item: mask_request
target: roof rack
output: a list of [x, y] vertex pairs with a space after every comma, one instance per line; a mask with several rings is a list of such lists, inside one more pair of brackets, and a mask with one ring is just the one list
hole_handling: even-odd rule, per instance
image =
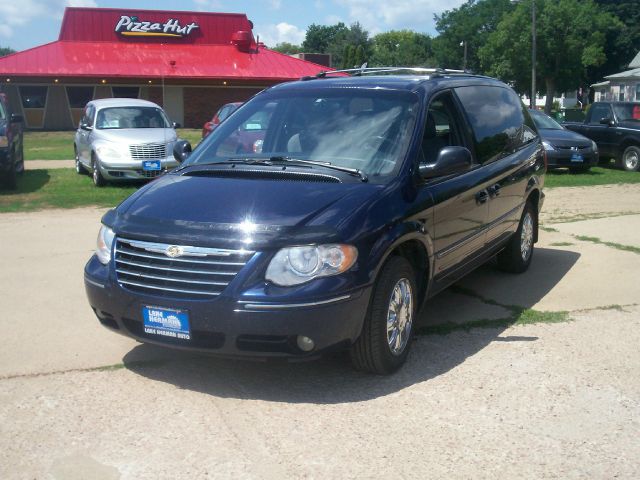
[[414, 67], [367, 67], [365, 63], [359, 68], [325, 71], [320, 72], [314, 76], [306, 76], [301, 78], [301, 80], [308, 80], [320, 78], [325, 78], [331, 75], [346, 73], [352, 76], [360, 76], [366, 74], [395, 73], [404, 72], [418, 74], [428, 74], [432, 76], [449, 75], [475, 75], [471, 70], [460, 70], [440, 68]]

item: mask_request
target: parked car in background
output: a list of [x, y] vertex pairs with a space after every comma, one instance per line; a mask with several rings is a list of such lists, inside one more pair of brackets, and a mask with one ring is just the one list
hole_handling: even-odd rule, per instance
[[595, 142], [577, 133], [563, 127], [555, 120], [541, 111], [529, 109], [531, 116], [536, 125], [546, 152], [548, 161], [548, 169], [566, 167], [575, 172], [586, 171], [598, 163], [599, 158], [597, 146]]
[[[421, 75], [388, 75], [392, 69], [355, 70], [358, 76], [313, 78], [274, 86], [253, 97], [192, 151], [187, 141], [177, 141], [174, 154], [184, 164], [141, 189], [103, 216], [95, 253], [84, 269], [87, 298], [101, 325], [143, 342], [222, 355], [301, 359], [340, 349], [349, 349], [356, 369], [388, 375], [406, 362], [419, 310], [426, 300], [495, 256], [501, 269], [518, 274], [529, 268], [538, 236], [538, 215], [544, 201], [545, 154], [533, 121], [517, 94], [501, 81], [458, 71], [405, 69]], [[246, 139], [238, 131], [262, 131], [260, 152], [246, 152]]]
[[609, 161], [609, 159], [614, 158], [617, 166], [628, 171], [640, 171], [640, 102], [596, 102], [591, 105], [584, 122], [565, 122], [564, 126], [593, 140], [597, 143], [601, 160]]
[[9, 189], [16, 189], [17, 175], [23, 173], [24, 169], [23, 125], [23, 121], [22, 117], [12, 112], [6, 94], [0, 93], [0, 183], [2, 187]]
[[123, 98], [94, 100], [87, 104], [75, 136], [74, 146], [76, 170], [79, 174], [91, 171], [94, 184], [99, 187], [104, 185], [108, 181], [125, 181], [151, 179], [179, 165], [172, 155], [173, 146], [177, 139], [176, 124], [172, 124], [163, 110], [156, 104], [149, 101]]
[[214, 130], [223, 121], [243, 104], [243, 102], [234, 102], [223, 105], [216, 113], [211, 120], [205, 123], [202, 130], [202, 138], [204, 138]]

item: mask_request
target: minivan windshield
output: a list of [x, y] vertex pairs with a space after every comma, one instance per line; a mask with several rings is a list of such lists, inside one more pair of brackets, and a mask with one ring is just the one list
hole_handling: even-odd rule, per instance
[[126, 129], [149, 128], [170, 128], [171, 126], [169, 121], [164, 113], [161, 109], [154, 107], [112, 107], [99, 110], [96, 119], [96, 129]]
[[278, 157], [329, 163], [336, 166], [360, 170], [371, 179], [393, 174], [402, 162], [412, 137], [418, 111], [419, 102], [416, 94], [404, 91], [333, 88], [335, 89], [291, 90], [260, 95], [241, 107], [204, 140], [184, 164], [189, 165], [216, 163], [237, 160], [267, 159]]
[[542, 113], [535, 110], [529, 110], [532, 118], [538, 129], [544, 129], [561, 130], [564, 128], [553, 119], [547, 115]]

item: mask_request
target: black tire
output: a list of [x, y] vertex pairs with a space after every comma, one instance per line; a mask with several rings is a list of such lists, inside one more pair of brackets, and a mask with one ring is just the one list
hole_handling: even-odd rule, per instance
[[[358, 370], [381, 375], [391, 374], [404, 364], [409, 353], [412, 341], [413, 326], [416, 318], [417, 298], [417, 290], [414, 271], [409, 262], [403, 257], [393, 256], [384, 264], [373, 289], [372, 296], [361, 334], [351, 348], [350, 355], [353, 366]], [[396, 331], [402, 334], [395, 345], [398, 349], [394, 352], [390, 344], [389, 334], [393, 339], [393, 331], [389, 333], [387, 327], [390, 311], [394, 298], [410, 299], [397, 308], [402, 309], [401, 315], [395, 316]]]
[[102, 187], [106, 185], [106, 182], [100, 171], [99, 161], [92, 153], [92, 165], [93, 169], [92, 178], [93, 182], [96, 187]]
[[619, 160], [619, 166], [627, 171], [640, 171], [640, 147], [636, 146], [628, 146], [623, 152]]
[[17, 176], [15, 158], [15, 152], [11, 152], [11, 157], [9, 162], [10, 166], [8, 170], [4, 172], [4, 174], [1, 179], [2, 181], [2, 185], [5, 189], [10, 190], [15, 190], [17, 187]]
[[75, 169], [77, 174], [82, 175], [86, 174], [87, 172], [84, 166], [80, 161], [79, 156], [77, 149], [77, 148], [74, 144], [75, 164]]
[[[518, 228], [509, 241], [505, 249], [500, 252], [497, 256], [498, 266], [501, 270], [512, 273], [523, 273], [528, 269], [533, 257], [534, 249], [534, 240], [537, 236], [538, 225], [536, 212], [531, 202], [527, 202], [520, 220]], [[525, 245], [528, 246], [525, 252]]]

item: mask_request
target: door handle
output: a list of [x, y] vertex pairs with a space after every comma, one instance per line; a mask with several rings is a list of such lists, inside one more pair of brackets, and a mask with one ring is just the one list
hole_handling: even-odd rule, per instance
[[478, 204], [482, 204], [486, 202], [488, 200], [489, 196], [487, 190], [482, 190], [475, 195], [476, 201]]
[[502, 187], [498, 184], [496, 184], [488, 188], [489, 194], [490, 196], [495, 197], [499, 196], [501, 188]]

